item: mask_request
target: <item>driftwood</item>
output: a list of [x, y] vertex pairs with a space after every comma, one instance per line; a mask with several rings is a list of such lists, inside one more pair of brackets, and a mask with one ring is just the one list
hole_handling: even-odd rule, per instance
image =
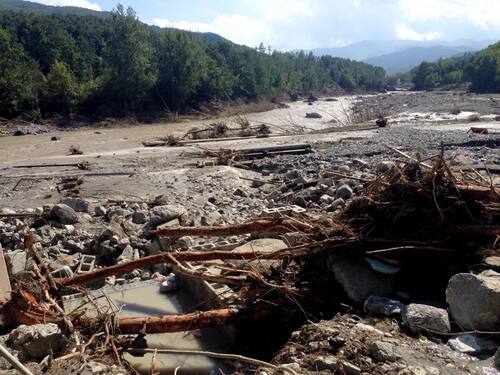
[[[312, 255], [329, 249], [353, 247], [356, 242], [355, 240], [338, 237], [316, 243], [303, 245], [273, 252], [263, 251], [247, 251], [243, 252], [237, 251], [183, 251], [168, 253], [179, 262], [198, 262], [216, 260], [243, 260], [247, 261], [258, 260], [265, 260], [295, 258]], [[93, 271], [88, 273], [81, 274], [67, 278], [56, 279], [56, 281], [59, 285], [64, 286], [79, 285], [110, 276], [123, 274], [138, 269], [153, 265], [169, 262], [169, 258], [162, 254], [153, 255], [136, 260]]]
[[215, 236], [213, 237], [232, 235], [238, 235], [262, 233], [276, 233], [305, 232], [310, 231], [315, 228], [308, 224], [292, 219], [283, 219], [262, 219], [240, 224], [202, 227], [174, 227], [166, 228], [154, 231], [152, 233], [159, 236], [179, 237], [186, 236]]

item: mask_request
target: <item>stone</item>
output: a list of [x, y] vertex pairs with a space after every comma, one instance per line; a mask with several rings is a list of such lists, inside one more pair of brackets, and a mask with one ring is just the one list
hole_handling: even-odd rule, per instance
[[13, 348], [22, 351], [30, 357], [37, 359], [42, 359], [48, 355], [51, 351], [55, 354], [61, 350], [66, 341], [59, 327], [55, 324], [51, 323], [52, 324], [38, 324], [29, 326], [21, 325], [11, 332], [9, 336], [9, 340]]
[[106, 217], [107, 219], [111, 221], [113, 217], [126, 217], [132, 214], [132, 211], [129, 210], [121, 207], [114, 207], [112, 208], [107, 210]]
[[248, 193], [243, 190], [244, 189], [238, 188], [233, 192], [233, 195], [241, 197], [248, 197]]
[[[138, 251], [136, 255], [136, 251], [131, 245], [127, 245], [123, 250], [121, 254], [117, 259], [118, 263], [129, 261], [132, 261], [138, 259]], [[137, 254], [137, 259], [136, 257]]]
[[358, 259], [340, 256], [341, 255], [333, 254], [328, 257], [326, 264], [327, 268], [333, 273], [335, 278], [342, 286], [348, 297], [355, 302], [360, 303], [364, 303], [367, 298], [371, 295], [385, 296], [389, 297], [396, 292], [396, 287], [395, 276], [386, 275], [382, 275], [372, 270], [366, 261]]
[[322, 115], [318, 113], [314, 112], [310, 112], [312, 113], [306, 113], [306, 114], [305, 118], [310, 119], [321, 119], [322, 117]]
[[400, 315], [405, 307], [404, 304], [396, 300], [390, 299], [385, 297], [381, 297], [372, 295], [367, 298], [364, 303], [363, 309], [366, 313], [377, 316], [389, 316]]
[[448, 340], [448, 345], [454, 350], [464, 353], [473, 355], [488, 354], [493, 354], [497, 350], [498, 346], [497, 342], [480, 337], [470, 334], [464, 334]]
[[340, 208], [344, 207], [346, 203], [344, 199], [343, 198], [339, 198], [335, 200], [327, 207], [327, 211], [332, 212]]
[[61, 200], [61, 203], [65, 204], [70, 207], [76, 212], [83, 212], [88, 213], [90, 209], [90, 203], [88, 200], [80, 198], [66, 197]]
[[74, 224], [78, 222], [78, 217], [76, 213], [72, 208], [65, 204], [57, 204], [52, 207], [50, 213], [50, 217], [56, 220], [62, 224]]
[[222, 216], [219, 212], [215, 211], [212, 211], [201, 217], [201, 225], [206, 226], [212, 226], [217, 224], [221, 224], [223, 221]]
[[375, 166], [375, 170], [377, 174], [382, 174], [388, 172], [395, 164], [394, 162], [388, 161], [382, 161]]
[[0, 208], [0, 213], [6, 215], [13, 215], [17, 213], [13, 210], [9, 208], [2, 208], [1, 210]]
[[325, 194], [320, 197], [320, 201], [326, 204], [331, 204], [334, 200], [334, 198], [332, 196]]
[[402, 357], [397, 353], [397, 349], [396, 345], [388, 342], [379, 341], [375, 341], [370, 347], [372, 358], [379, 362], [394, 362], [400, 359]]
[[107, 212], [106, 208], [103, 206], [96, 206], [94, 209], [95, 215], [99, 217], [104, 216], [106, 216]]
[[403, 323], [414, 333], [429, 330], [444, 333], [449, 333], [451, 330], [448, 314], [446, 310], [432, 306], [420, 304], [410, 304], [403, 310], [402, 317]]
[[450, 313], [455, 322], [464, 330], [497, 331], [500, 327], [500, 274], [496, 272], [489, 270], [476, 275], [471, 273], [461, 273], [454, 276], [450, 279], [446, 292], [446, 300], [449, 306]]
[[147, 215], [145, 212], [141, 211], [137, 211], [133, 213], [132, 218], [132, 222], [135, 224], [145, 224], [147, 221]]
[[177, 279], [175, 274], [171, 273], [165, 279], [161, 284], [160, 287], [160, 291], [161, 293], [165, 293], [175, 291], [178, 289], [178, 284]]
[[336, 189], [336, 198], [340, 198], [347, 199], [351, 198], [353, 194], [353, 190], [352, 189], [349, 185], [345, 184]]
[[149, 225], [153, 227], [166, 223], [175, 219], [179, 219], [182, 225], [187, 221], [187, 210], [183, 206], [176, 204], [171, 205], [157, 206], [153, 208], [150, 212], [150, 218]]
[[27, 258], [27, 253], [23, 250], [18, 250], [4, 253], [7, 266], [9, 272], [12, 276], [23, 272], [26, 270]]

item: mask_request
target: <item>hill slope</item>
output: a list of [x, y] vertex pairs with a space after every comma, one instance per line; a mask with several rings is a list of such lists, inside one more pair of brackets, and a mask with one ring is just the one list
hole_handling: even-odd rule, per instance
[[441, 58], [447, 58], [463, 54], [469, 52], [474, 52], [478, 50], [474, 47], [466, 46], [449, 47], [440, 45], [441, 46], [421, 47], [414, 47], [376, 57], [365, 59], [364, 62], [377, 66], [383, 67], [390, 76], [399, 73], [403, 73], [412, 69], [424, 61], [433, 62]]
[[415, 88], [419, 90], [426, 90], [448, 85], [463, 85], [468, 84], [471, 90], [478, 92], [500, 92], [500, 41], [481, 51], [464, 56], [440, 60], [434, 63], [423, 62], [416, 68], [411, 71], [412, 79]]
[[4, 11], [27, 12], [48, 15], [56, 14], [57, 15], [70, 15], [85, 16], [89, 15], [99, 17], [108, 17], [111, 13], [71, 6], [50, 6], [38, 3], [20, 0], [0, 0], [0, 11]]

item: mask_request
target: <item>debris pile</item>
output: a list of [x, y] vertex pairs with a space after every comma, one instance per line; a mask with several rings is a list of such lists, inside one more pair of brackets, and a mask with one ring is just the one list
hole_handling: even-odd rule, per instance
[[[149, 347], [144, 334], [191, 331], [210, 327], [232, 325], [239, 327], [279, 322], [293, 330], [306, 321], [320, 322], [303, 326], [274, 358], [273, 364], [258, 361], [243, 370], [252, 373], [286, 372], [296, 374], [312, 371], [388, 374], [443, 373], [466, 370], [466, 361], [454, 355], [456, 351], [488, 360], [492, 369], [500, 325], [500, 275], [498, 271], [498, 238], [500, 231], [500, 192], [490, 183], [466, 180], [453, 174], [440, 152], [431, 162], [418, 160], [403, 164], [387, 163], [377, 165], [374, 177], [353, 177], [349, 168], [325, 169], [312, 182], [299, 170], [287, 170], [282, 181], [268, 191], [269, 205], [258, 218], [235, 224], [193, 226], [193, 221], [185, 207], [159, 199], [150, 202], [98, 204], [78, 197], [65, 197], [60, 204], [46, 206], [21, 215], [4, 211], [0, 216], [0, 243], [3, 248], [12, 286], [12, 295], [2, 306], [4, 326], [12, 330], [3, 341], [21, 361], [36, 361], [45, 369], [70, 358], [87, 365], [90, 359], [125, 367], [124, 353], [143, 354], [158, 348]], [[64, 303], [68, 296], [77, 294], [91, 299], [92, 289], [153, 280], [162, 292], [173, 293], [179, 286], [177, 277], [205, 282], [215, 287], [223, 286], [230, 297], [222, 300], [222, 306], [181, 314], [142, 316], [121, 316], [119, 310], [95, 304], [96, 313], [90, 316], [85, 306], [68, 311]], [[220, 152], [216, 156], [227, 164], [238, 164], [259, 153], [255, 149], [245, 153]], [[239, 246], [263, 238], [281, 240], [280, 248]], [[199, 247], [205, 238], [217, 239], [220, 246]], [[78, 228], [81, 222], [101, 224], [91, 231]], [[432, 338], [426, 345], [418, 345], [414, 335]], [[292, 199], [301, 205], [281, 204]], [[281, 148], [270, 152], [298, 150]], [[355, 311], [366, 318], [356, 318]]]

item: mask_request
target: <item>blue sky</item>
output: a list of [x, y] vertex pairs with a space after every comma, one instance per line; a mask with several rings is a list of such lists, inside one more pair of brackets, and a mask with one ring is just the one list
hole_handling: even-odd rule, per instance
[[[362, 40], [387, 39], [434, 40], [500, 40], [500, 0], [121, 0], [122, 5], [133, 7], [142, 21], [164, 27], [168, 26], [197, 31], [209, 31], [217, 33], [238, 43], [255, 46], [262, 42], [280, 50], [340, 46]], [[117, 4], [116, 0], [31, 0], [50, 5], [71, 5], [103, 10], [110, 10]]]

